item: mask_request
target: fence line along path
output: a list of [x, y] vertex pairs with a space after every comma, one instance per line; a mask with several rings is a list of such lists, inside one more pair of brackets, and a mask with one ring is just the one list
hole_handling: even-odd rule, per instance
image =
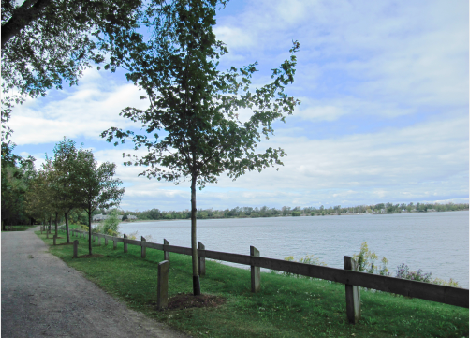
[[[352, 323], [356, 323], [360, 316], [360, 303], [359, 286], [419, 299], [429, 300], [462, 307], [469, 308], [469, 289], [450, 286], [444, 286], [367, 273], [357, 271], [357, 262], [350, 257], [344, 257], [345, 263], [344, 269], [339, 269], [265, 257], [261, 257], [259, 252], [254, 246], [250, 246], [250, 255], [245, 255], [207, 250], [203, 244], [199, 242], [198, 249], [199, 261], [200, 265], [199, 274], [202, 275], [206, 274], [205, 267], [205, 258], [218, 260], [246, 265], [251, 267], [251, 289], [254, 293], [260, 290], [261, 284], [259, 269], [262, 268], [291, 273], [345, 284], [346, 305], [348, 320]], [[117, 248], [116, 243], [124, 242], [124, 252], [127, 252], [127, 244], [141, 246], [141, 256], [145, 257], [145, 248], [149, 248], [164, 251], [165, 260], [169, 260], [169, 252], [191, 256], [192, 254], [191, 248], [172, 245], [165, 239], [163, 244], [146, 241], [142, 236], [140, 241], [128, 239], [125, 235], [121, 238], [103, 234], [92, 233], [93, 238], [104, 238], [106, 243], [113, 240], [113, 249]], [[75, 229], [70, 229], [73, 236], [88, 235], [87, 231]]]

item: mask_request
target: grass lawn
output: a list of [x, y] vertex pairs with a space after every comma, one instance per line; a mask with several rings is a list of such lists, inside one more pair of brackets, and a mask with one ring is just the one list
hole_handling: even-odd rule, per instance
[[[226, 266], [217, 262], [206, 260], [206, 276], [200, 277], [201, 292], [206, 295], [218, 296], [219, 306], [186, 308], [160, 311], [155, 310], [156, 297], [157, 263], [163, 260], [163, 252], [148, 248], [146, 259], [140, 258], [140, 247], [128, 245], [128, 254], [123, 253], [123, 243], [118, 243], [116, 251], [112, 249], [112, 241], [106, 247], [102, 238], [101, 246], [93, 245], [93, 254], [102, 256], [72, 258], [73, 247], [69, 245], [52, 246], [52, 240], [37, 232], [38, 236], [51, 246], [51, 252], [65, 261], [70, 267], [83, 272], [85, 276], [110, 294], [125, 301], [129, 307], [196, 337], [425, 337], [469, 337], [469, 309], [422, 300], [405, 298], [386, 293], [361, 290], [361, 318], [358, 324], [350, 325], [346, 319], [344, 285], [326, 281], [292, 277], [272, 272], [261, 273], [261, 291], [255, 294], [250, 292], [250, 271]], [[170, 298], [192, 292], [192, 278], [191, 257], [170, 253], [170, 272], [169, 289]], [[88, 239], [79, 238], [79, 256], [88, 255]], [[66, 235], [62, 233], [57, 243], [66, 242]], [[78, 237], [70, 237], [73, 242]]]

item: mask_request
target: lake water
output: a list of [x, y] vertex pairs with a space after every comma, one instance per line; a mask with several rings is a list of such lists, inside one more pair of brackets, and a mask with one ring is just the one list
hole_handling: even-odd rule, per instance
[[[261, 218], [198, 220], [198, 241], [202, 242], [208, 250], [219, 251], [249, 255], [250, 245], [254, 245], [260, 252], [260, 256], [283, 259], [288, 256], [294, 256], [295, 260], [308, 255], [314, 255], [331, 267], [343, 268], [343, 257], [359, 253], [361, 242], [367, 242], [370, 251], [375, 252], [379, 259], [385, 256], [389, 261], [388, 267], [394, 277], [397, 266], [404, 262], [412, 270], [421, 269], [425, 272], [433, 272], [432, 278], [438, 277], [447, 280], [451, 278], [459, 282], [461, 287], [469, 288], [469, 211], [462, 212], [362, 215], [318, 216]], [[138, 236], [151, 237], [150, 241], [162, 243], [164, 237], [173, 245], [190, 247], [190, 220], [167, 221], [132, 223], [120, 223], [120, 231], [127, 234], [138, 231]], [[247, 268], [241, 265], [226, 263], [232, 265]]]

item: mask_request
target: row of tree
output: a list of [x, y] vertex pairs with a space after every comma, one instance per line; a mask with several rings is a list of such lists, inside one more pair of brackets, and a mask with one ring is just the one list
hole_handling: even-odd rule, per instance
[[[403, 203], [402, 204], [382, 203], [371, 205], [363, 205], [351, 207], [347, 207], [335, 206], [327, 208], [320, 206], [319, 208], [313, 207], [306, 207], [302, 208], [298, 207], [293, 208], [285, 206], [280, 209], [272, 208], [265, 206], [260, 208], [256, 207], [238, 207], [231, 209], [220, 210], [208, 209], [198, 210], [197, 219], [220, 218], [231, 218], [235, 217], [239, 218], [250, 217], [265, 217], [313, 215], [329, 215], [340, 214], [363, 213], [391, 213], [414, 212], [427, 212], [434, 211], [439, 212], [469, 210], [469, 203], [449, 203], [445, 204], [435, 203], [412, 203], [407, 204]], [[189, 219], [191, 215], [189, 210], [179, 211], [161, 211], [157, 208], [146, 211], [133, 213], [141, 220], [154, 220]], [[123, 211], [120, 213], [128, 213]]]
[[[74, 141], [65, 138], [54, 146], [52, 158], [46, 155], [46, 159], [39, 169], [35, 169], [33, 157], [24, 158], [13, 154], [14, 145], [10, 143], [2, 143], [2, 206], [1, 217], [3, 230], [6, 225], [42, 222], [44, 224], [54, 222], [56, 235], [60, 216], [64, 216], [67, 232], [67, 242], [69, 242], [68, 225], [69, 215], [74, 212], [82, 210], [87, 213], [91, 239], [91, 221], [93, 213], [99, 208], [109, 208], [119, 204], [124, 192], [124, 188], [120, 188], [122, 181], [114, 177], [116, 165], [107, 161], [98, 166], [96, 159], [91, 151], [82, 148], [78, 149]], [[91, 240], [89, 244], [89, 254], [92, 255]]]

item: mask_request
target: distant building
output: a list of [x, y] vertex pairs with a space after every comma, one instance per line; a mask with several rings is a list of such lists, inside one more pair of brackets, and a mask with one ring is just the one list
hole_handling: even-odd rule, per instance
[[101, 214], [97, 214], [93, 216], [92, 219], [94, 221], [99, 221], [104, 220], [108, 217], [105, 215]]
[[127, 215], [127, 219], [132, 220], [136, 220], [137, 218], [137, 216], [133, 215]]
[[[108, 215], [98, 214], [96, 216], [95, 214], [92, 218], [93, 221], [97, 221], [106, 220], [108, 217]], [[117, 217], [120, 221], [121, 219], [122, 221], [123, 215], [117, 215]]]

